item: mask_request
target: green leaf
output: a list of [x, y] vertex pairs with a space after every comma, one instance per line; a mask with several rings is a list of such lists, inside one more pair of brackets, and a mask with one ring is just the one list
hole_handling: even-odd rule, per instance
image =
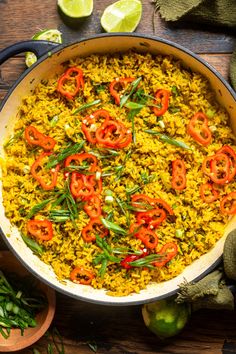
[[40, 245], [34, 240], [30, 238], [23, 234], [21, 234], [23, 240], [26, 244], [35, 254], [42, 255], [44, 251], [44, 248]]
[[121, 97], [120, 104], [121, 109], [125, 104], [135, 91], [137, 88], [139, 84], [142, 79], [142, 77], [140, 77], [138, 78], [132, 82], [131, 83], [130, 85], [131, 89], [129, 93], [127, 94], [125, 94]]
[[105, 227], [106, 228], [114, 232], [115, 233], [125, 235], [127, 234], [127, 231], [122, 228], [118, 225], [105, 219], [106, 218], [101, 218], [101, 220], [102, 222]]
[[72, 114], [74, 115], [93, 106], [98, 104], [102, 101], [100, 99], [96, 99], [98, 100], [95, 100], [91, 102], [85, 104], [76, 109]]
[[46, 169], [50, 169], [54, 167], [59, 163], [64, 160], [69, 156], [74, 154], [80, 151], [83, 147], [85, 143], [85, 141], [81, 141], [80, 143], [71, 144], [64, 149], [59, 153], [56, 155], [51, 155], [46, 166]]
[[52, 198], [48, 198], [50, 199], [47, 199], [38, 204], [37, 204], [33, 207], [32, 208], [29, 212], [26, 217], [28, 219], [30, 219], [41, 210], [52, 200]]
[[143, 131], [149, 134], [158, 135], [161, 141], [165, 142], [169, 144], [189, 150], [193, 150], [188, 145], [181, 141], [177, 140], [174, 139], [166, 135], [153, 130], [145, 130]]
[[143, 104], [141, 104], [134, 102], [129, 101], [131, 102], [127, 102], [124, 106], [127, 108], [132, 110], [141, 109], [146, 105]]

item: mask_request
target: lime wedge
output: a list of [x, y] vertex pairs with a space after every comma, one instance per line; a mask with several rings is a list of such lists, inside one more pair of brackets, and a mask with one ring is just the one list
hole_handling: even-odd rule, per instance
[[58, 5], [62, 12], [67, 16], [73, 18], [80, 18], [90, 16], [93, 10], [93, 0], [58, 0]]
[[119, 0], [106, 8], [101, 18], [101, 24], [106, 32], [133, 32], [139, 24], [141, 18], [142, 12], [142, 4], [140, 0]]
[[[46, 40], [51, 41], [57, 43], [62, 43], [62, 37], [61, 32], [56, 29], [46, 29], [36, 33], [32, 38], [34, 40]], [[28, 67], [29, 67], [37, 61], [37, 58], [35, 54], [30, 52], [27, 52], [25, 58], [25, 62], [27, 66]]]

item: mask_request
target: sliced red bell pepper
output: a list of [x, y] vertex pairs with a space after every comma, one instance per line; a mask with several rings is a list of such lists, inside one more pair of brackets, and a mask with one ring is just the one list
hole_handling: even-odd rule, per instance
[[170, 93], [168, 90], [164, 89], [158, 89], [155, 94], [155, 99], [154, 104], [156, 105], [160, 105], [160, 108], [156, 107], [153, 107], [153, 111], [156, 116], [162, 116], [168, 109], [169, 103], [169, 99]]
[[35, 220], [28, 220], [27, 225], [27, 230], [29, 234], [41, 240], [46, 241], [50, 240], [53, 236], [53, 230], [52, 223], [48, 220], [39, 220], [33, 219]]
[[54, 147], [56, 143], [56, 142], [54, 139], [39, 132], [34, 126], [30, 125], [25, 130], [25, 137], [27, 141], [30, 145], [34, 145], [42, 147], [45, 150], [52, 150]]
[[130, 269], [134, 267], [128, 263], [130, 263], [146, 256], [147, 254], [148, 256], [148, 251], [145, 249], [143, 249], [142, 252], [142, 254], [138, 255], [129, 255], [124, 258], [120, 263], [121, 266], [126, 269]]
[[34, 178], [40, 183], [41, 187], [45, 190], [51, 190], [56, 186], [58, 173], [60, 166], [58, 165], [54, 168], [53, 168], [49, 171], [50, 175], [50, 180], [48, 183], [48, 171], [43, 168], [47, 160], [47, 157], [51, 155], [52, 154], [48, 152], [44, 152], [40, 154], [40, 155], [35, 161], [31, 167], [31, 173]]
[[157, 247], [158, 241], [158, 237], [155, 232], [145, 227], [142, 227], [135, 236], [142, 241], [143, 244], [149, 249], [153, 249]]
[[[57, 91], [65, 97], [70, 100], [74, 98], [82, 87], [83, 90], [84, 86], [83, 71], [80, 69], [76, 67], [72, 67], [67, 69], [65, 73], [59, 78], [57, 86]], [[68, 84], [72, 84], [72, 89], [68, 89]]]
[[216, 153], [216, 154], [223, 153], [228, 156], [228, 157], [230, 161], [230, 167], [228, 181], [229, 182], [233, 179], [236, 173], [236, 154], [234, 150], [230, 146], [226, 145], [222, 146]]
[[93, 277], [94, 279], [94, 274], [91, 272], [87, 270], [82, 267], [76, 267], [71, 271], [70, 276], [71, 281], [77, 284], [80, 284], [87, 285], [91, 284]]
[[71, 177], [70, 188], [71, 194], [72, 194], [74, 198], [80, 198], [81, 200], [85, 200], [89, 198], [94, 195], [94, 189], [89, 180], [88, 181], [88, 176], [80, 174], [76, 172], [72, 172]]
[[182, 190], [186, 188], [186, 170], [185, 165], [183, 160], [177, 159], [173, 161], [172, 162], [172, 188], [176, 190]]
[[97, 129], [95, 134], [97, 142], [99, 145], [111, 148], [123, 148], [127, 146], [131, 143], [132, 139], [132, 135], [130, 131], [124, 126], [124, 124], [118, 121], [109, 119], [105, 122]]
[[100, 219], [101, 218], [93, 218], [95, 219], [91, 219], [87, 225], [82, 229], [82, 236], [85, 242], [92, 242], [96, 240], [96, 235], [101, 236], [99, 237], [103, 238], [108, 235], [108, 229], [104, 227]]
[[[82, 122], [81, 128], [86, 138], [90, 143], [95, 144], [97, 143], [97, 141], [95, 133], [98, 127], [99, 127], [104, 123], [111, 119], [109, 112], [104, 109], [99, 109], [91, 114], [91, 115], [84, 118]], [[100, 124], [99, 125], [99, 126], [96, 125]]]
[[202, 164], [202, 169], [203, 173], [210, 177], [211, 180], [215, 183], [220, 184], [224, 184], [229, 182], [230, 174], [230, 168], [232, 163], [231, 163], [229, 158], [226, 154], [220, 153], [218, 153], [212, 156], [207, 156], [204, 160]]
[[125, 78], [118, 78], [112, 81], [109, 86], [110, 94], [114, 97], [116, 105], [120, 105], [120, 101], [122, 93], [129, 83], [133, 82], [136, 79], [129, 77]]
[[169, 213], [170, 215], [174, 215], [173, 209], [169, 206], [169, 204], [160, 198], [154, 198], [153, 200], [155, 207], [157, 207], [163, 209]]
[[211, 203], [218, 199], [219, 195], [219, 192], [215, 189], [213, 185], [209, 183], [205, 183], [200, 186], [200, 194], [203, 201], [207, 203]]
[[154, 199], [144, 194], [135, 194], [131, 196], [131, 203], [134, 208], [145, 210], [149, 210], [153, 208], [155, 208], [155, 204]]
[[175, 257], [178, 252], [178, 248], [176, 244], [172, 242], [168, 242], [170, 243], [166, 243], [157, 254], [161, 256], [162, 258], [158, 261], [154, 262], [154, 266], [158, 267], [162, 267], [163, 266], [168, 262]]
[[222, 214], [233, 215], [235, 215], [236, 213], [236, 192], [232, 192], [223, 197], [223, 198], [220, 203], [220, 209]]
[[205, 146], [209, 145], [212, 139], [212, 135], [211, 131], [208, 126], [208, 119], [206, 115], [202, 112], [197, 112], [191, 119], [188, 125], [187, 130], [188, 134], [190, 134], [196, 142], [204, 146]]
[[145, 212], [138, 212], [136, 216], [137, 220], [138, 223], [144, 225], [150, 229], [156, 228], [160, 226], [160, 225], [166, 218], [166, 211], [165, 213], [164, 209], [156, 208], [155, 209], [149, 210]]
[[93, 195], [87, 199], [85, 204], [84, 207], [85, 212], [87, 213], [90, 218], [98, 218], [102, 213], [101, 205], [101, 201], [99, 197], [97, 195]]
[[97, 160], [96, 156], [93, 155], [88, 153], [82, 153], [80, 154], [73, 154], [66, 158], [65, 163], [65, 168], [67, 168], [68, 169], [70, 165], [75, 166], [82, 166], [83, 163], [87, 163], [88, 165], [88, 171], [91, 172], [95, 172], [97, 169]]

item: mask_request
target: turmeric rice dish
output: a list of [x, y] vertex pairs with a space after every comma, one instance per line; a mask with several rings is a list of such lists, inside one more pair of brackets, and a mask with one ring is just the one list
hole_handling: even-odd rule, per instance
[[99, 289], [104, 288], [110, 296], [123, 296], [140, 291], [152, 282], [161, 282], [174, 278], [196, 259], [208, 252], [223, 235], [224, 229], [230, 217], [236, 213], [236, 151], [235, 138], [229, 125], [227, 112], [216, 100], [214, 92], [206, 78], [185, 68], [181, 62], [169, 56], [164, 56], [129, 52], [124, 54], [92, 55], [85, 58], [76, 58], [66, 63], [62, 74], [41, 82], [30, 96], [24, 98], [20, 107], [12, 136], [6, 140], [3, 174], [3, 197], [6, 216], [19, 230], [24, 241], [41, 260], [52, 267], [59, 280], [69, 279], [74, 282]]

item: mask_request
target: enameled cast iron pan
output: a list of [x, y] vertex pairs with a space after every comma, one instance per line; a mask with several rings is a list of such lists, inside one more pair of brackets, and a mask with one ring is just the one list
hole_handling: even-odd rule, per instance
[[[62, 63], [76, 56], [85, 56], [95, 53], [106, 53], [126, 51], [132, 49], [141, 52], [149, 52], [155, 54], [171, 55], [183, 61], [187, 67], [202, 74], [208, 78], [216, 94], [217, 99], [228, 111], [230, 118], [230, 123], [236, 135], [236, 94], [220, 74], [203, 60], [190, 51], [172, 42], [155, 37], [145, 36], [137, 34], [117, 34], [104, 34], [84, 39], [72, 44], [57, 46], [53, 43], [41, 41], [29, 41], [18, 43], [0, 52], [0, 64], [15, 54], [27, 51], [33, 52], [40, 58], [31, 68], [27, 69], [10, 90], [6, 96], [0, 108], [0, 155], [4, 156], [3, 143], [5, 139], [12, 131], [16, 114], [22, 98], [30, 94], [35, 87], [42, 79], [46, 79], [64, 71]], [[200, 279], [214, 268], [220, 262], [222, 254], [225, 237], [236, 225], [236, 218], [232, 219], [226, 227], [225, 234], [210, 251], [187, 267], [182, 274], [171, 280], [157, 284], [151, 284], [144, 290], [137, 294], [121, 297], [109, 297], [104, 290], [93, 289], [89, 286], [75, 284], [69, 281], [63, 283], [58, 281], [52, 269], [47, 265], [40, 261], [24, 243], [16, 228], [10, 225], [9, 221], [5, 216], [0, 193], [0, 230], [3, 238], [10, 249], [28, 270], [41, 280], [57, 290], [72, 297], [83, 300], [106, 305], [128, 305], [146, 303], [172, 295], [177, 291], [179, 285], [185, 279], [189, 281]]]

